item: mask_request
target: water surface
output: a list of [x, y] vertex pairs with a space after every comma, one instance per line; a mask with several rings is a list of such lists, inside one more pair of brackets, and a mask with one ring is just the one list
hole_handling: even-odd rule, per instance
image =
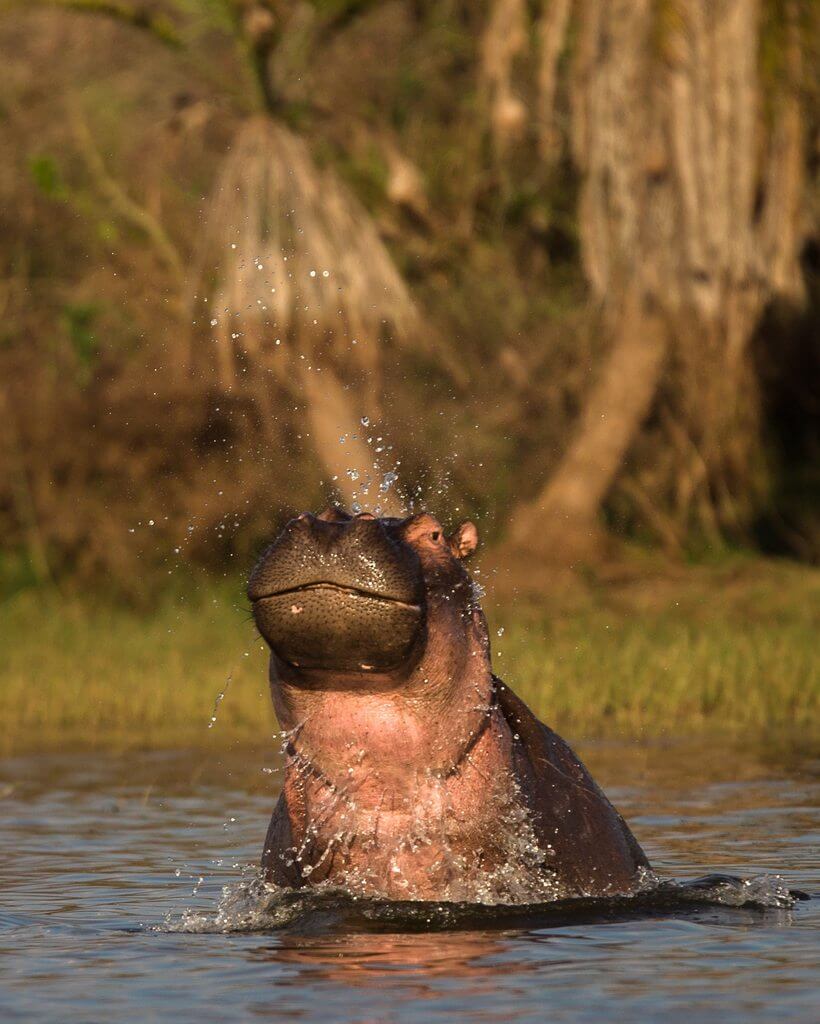
[[[260, 1018], [331, 1022], [617, 1020], [817, 1021], [820, 935], [820, 776], [818, 762], [808, 756], [784, 758], [673, 744], [666, 747], [588, 746], [579, 750], [631, 824], [660, 875], [681, 878], [721, 872], [756, 878], [757, 891], [778, 891], [773, 872], [813, 897], [791, 909], [695, 905], [629, 912], [495, 917], [489, 914], [384, 919], [339, 912], [330, 906], [307, 908], [283, 927], [261, 931], [224, 931], [240, 879], [251, 877], [278, 786], [273, 757], [254, 751], [42, 756], [0, 761], [0, 1020], [48, 1018], [63, 1021]], [[178, 929], [198, 922], [198, 934]]]

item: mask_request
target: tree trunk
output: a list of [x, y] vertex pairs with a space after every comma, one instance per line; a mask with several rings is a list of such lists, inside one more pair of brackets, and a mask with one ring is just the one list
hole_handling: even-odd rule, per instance
[[518, 509], [510, 531], [510, 539], [514, 545], [537, 550], [540, 555], [566, 562], [592, 554], [601, 538], [598, 511], [648, 410], [657, 389], [667, 345], [667, 328], [661, 317], [633, 294], [627, 308], [619, 312], [615, 339], [586, 402], [576, 433], [558, 468], [532, 503]]
[[325, 366], [320, 372], [303, 367], [301, 371], [302, 388], [313, 447], [326, 471], [325, 490], [337, 492], [348, 508], [391, 516], [401, 516], [404, 508], [390, 468], [382, 465], [377, 449], [385, 446], [376, 442], [376, 426], [362, 424], [363, 412], [355, 408], [352, 389], [348, 389], [329, 367]]

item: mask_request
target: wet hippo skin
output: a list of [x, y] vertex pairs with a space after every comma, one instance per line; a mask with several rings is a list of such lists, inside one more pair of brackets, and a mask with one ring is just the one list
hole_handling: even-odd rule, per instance
[[513, 691], [492, 673], [486, 620], [463, 562], [477, 547], [477, 528], [467, 521], [447, 537], [439, 521], [427, 512], [404, 519], [353, 516], [333, 507], [317, 516], [306, 513], [291, 521], [254, 567], [248, 588], [257, 626], [270, 647], [271, 697], [286, 739], [284, 785], [264, 843], [263, 866], [268, 880], [285, 886], [321, 885], [381, 898], [522, 903], [576, 895], [603, 895], [633, 891], [645, 878], [649, 864], [632, 833], [567, 744], [535, 717]]

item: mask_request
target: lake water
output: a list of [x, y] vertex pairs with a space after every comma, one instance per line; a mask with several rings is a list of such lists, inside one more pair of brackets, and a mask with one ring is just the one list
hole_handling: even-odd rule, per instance
[[532, 915], [379, 912], [307, 901], [279, 925], [256, 915], [256, 931], [229, 931], [249, 918], [240, 880], [251, 878], [278, 786], [274, 759], [257, 751], [43, 756], [0, 761], [0, 1020], [109, 1021], [264, 1019], [323, 1022], [578, 1021], [799, 1021], [820, 1020], [820, 762], [809, 755], [766, 755], [671, 744], [665, 747], [579, 746], [579, 751], [630, 822], [661, 877], [681, 879], [719, 871], [757, 880], [729, 893], [776, 904], [783, 885], [763, 876], [779, 873], [788, 885], [811, 894], [791, 909], [668, 901], [652, 906], [543, 909]]

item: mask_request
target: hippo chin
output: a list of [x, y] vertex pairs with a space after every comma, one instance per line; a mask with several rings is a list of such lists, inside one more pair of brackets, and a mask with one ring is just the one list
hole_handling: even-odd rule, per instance
[[263, 869], [270, 882], [294, 887], [322, 885], [377, 898], [522, 903], [581, 895], [605, 895], [634, 891], [650, 866], [632, 833], [566, 743], [547, 727], [492, 673], [486, 620], [462, 561], [477, 548], [477, 529], [467, 521], [448, 537], [435, 517], [425, 513], [401, 519], [352, 516], [334, 507], [317, 516], [306, 513], [291, 521], [254, 567], [248, 588], [257, 626], [271, 648], [270, 681], [275, 711], [288, 739], [283, 790], [272, 817], [263, 854]]

